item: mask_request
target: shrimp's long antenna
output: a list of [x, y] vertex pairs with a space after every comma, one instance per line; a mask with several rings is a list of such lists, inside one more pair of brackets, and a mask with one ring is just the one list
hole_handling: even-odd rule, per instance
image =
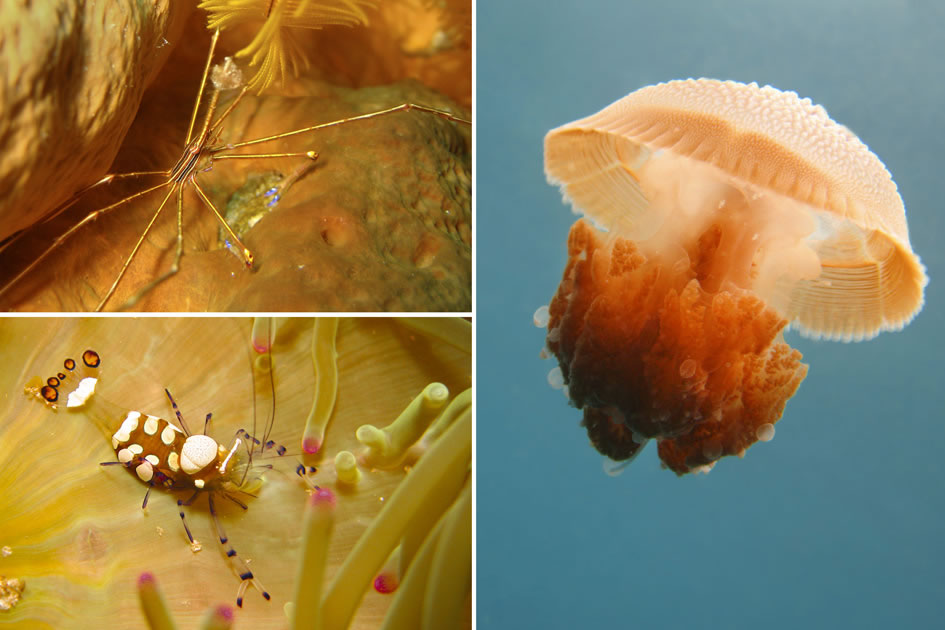
[[[272, 328], [273, 324], [271, 318], [267, 318], [265, 323], [266, 329], [266, 338], [265, 351], [267, 359], [267, 368], [269, 392], [272, 403], [268, 413], [261, 440], [257, 438], [257, 402], [255, 393], [258, 385], [256, 379], [257, 374], [256, 359], [261, 357], [254, 358], [254, 350], [259, 354], [263, 353], [262, 346], [257, 346], [255, 342], [259, 320], [254, 323], [253, 334], [253, 342], [247, 350], [253, 367], [252, 374], [253, 392], [253, 410], [252, 435], [241, 429], [237, 435], [244, 433], [247, 439], [247, 447], [250, 465], [257, 445], [261, 446], [261, 452], [268, 448], [276, 446], [270, 442], [269, 438], [273, 429], [276, 412], [275, 408], [276, 400], [272, 359], [272, 341], [273, 333]], [[243, 472], [243, 476], [239, 485], [243, 486], [250, 467], [248, 465]], [[277, 452], [281, 449], [280, 456], [285, 453], [284, 447], [278, 447]]]
[[275, 390], [271, 349], [272, 341], [272, 318], [268, 318], [268, 337], [269, 341], [267, 350], [269, 359], [269, 369], [267, 370], [268, 376], [269, 386], [272, 403], [269, 415], [267, 417], [267, 423], [264, 435], [263, 444], [268, 446], [271, 433], [274, 427], [274, 423], [276, 414], [276, 399]]

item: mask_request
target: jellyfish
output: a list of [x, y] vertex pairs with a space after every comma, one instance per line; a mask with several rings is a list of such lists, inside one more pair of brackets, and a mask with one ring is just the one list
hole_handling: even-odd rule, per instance
[[729, 81], [690, 79], [641, 88], [589, 117], [552, 129], [545, 138], [546, 176], [583, 217], [572, 226], [568, 241], [568, 261], [559, 287], [540, 323], [547, 317], [547, 348], [559, 363], [562, 380], [572, 405], [584, 411], [582, 422], [595, 449], [615, 461], [631, 461], [649, 439], [656, 439], [661, 462], [678, 474], [709, 470], [722, 456], [742, 455], [756, 440], [769, 441], [788, 401], [808, 372], [800, 353], [785, 342], [783, 332], [789, 326], [812, 338], [858, 341], [903, 328], [921, 310], [927, 276], [910, 244], [903, 202], [885, 165], [849, 129], [831, 120], [825, 110], [792, 92]]

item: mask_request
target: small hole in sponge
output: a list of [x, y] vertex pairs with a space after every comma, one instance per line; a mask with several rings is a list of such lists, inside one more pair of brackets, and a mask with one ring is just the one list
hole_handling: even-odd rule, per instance
[[333, 247], [341, 247], [347, 245], [353, 237], [352, 228], [347, 219], [339, 217], [324, 217], [322, 221], [320, 232], [321, 237], [326, 244]]

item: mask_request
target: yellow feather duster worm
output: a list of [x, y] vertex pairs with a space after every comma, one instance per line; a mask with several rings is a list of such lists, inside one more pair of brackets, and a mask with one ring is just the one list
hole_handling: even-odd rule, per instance
[[364, 9], [374, 6], [369, 0], [203, 0], [198, 6], [208, 12], [208, 28], [223, 30], [248, 23], [261, 24], [255, 37], [251, 43], [235, 54], [239, 58], [249, 58], [249, 66], [259, 68], [247, 84], [249, 88], [261, 92], [277, 78], [283, 83], [288, 69], [297, 77], [300, 68], [308, 69], [308, 60], [293, 28], [318, 29], [328, 25], [354, 26], [367, 24], [367, 16]]

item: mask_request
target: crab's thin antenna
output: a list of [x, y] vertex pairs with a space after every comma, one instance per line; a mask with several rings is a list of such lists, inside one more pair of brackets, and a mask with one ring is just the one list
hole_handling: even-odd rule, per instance
[[220, 31], [216, 29], [212, 38], [209, 52], [202, 77], [198, 94], [192, 113], [185, 142], [185, 145], [189, 144], [191, 140], [193, 130], [202, 98], [213, 56]]
[[[0, 296], [16, 284], [33, 270], [67, 239], [86, 224], [95, 220], [101, 215], [133, 200], [170, 185], [171, 181], [162, 183], [139, 192], [98, 210], [88, 215], [57, 238], [52, 245], [48, 248], [12, 279], [0, 289]], [[125, 176], [131, 176], [161, 174], [169, 174], [169, 171], [149, 172], [124, 173]], [[87, 188], [83, 192], [87, 191], [102, 183], [106, 183], [118, 176], [108, 176], [108, 177]], [[51, 218], [60, 214], [65, 208], [55, 211]], [[5, 245], [5, 247], [20, 237], [19, 235]], [[71, 200], [68, 205], [74, 204], [76, 200]]]

